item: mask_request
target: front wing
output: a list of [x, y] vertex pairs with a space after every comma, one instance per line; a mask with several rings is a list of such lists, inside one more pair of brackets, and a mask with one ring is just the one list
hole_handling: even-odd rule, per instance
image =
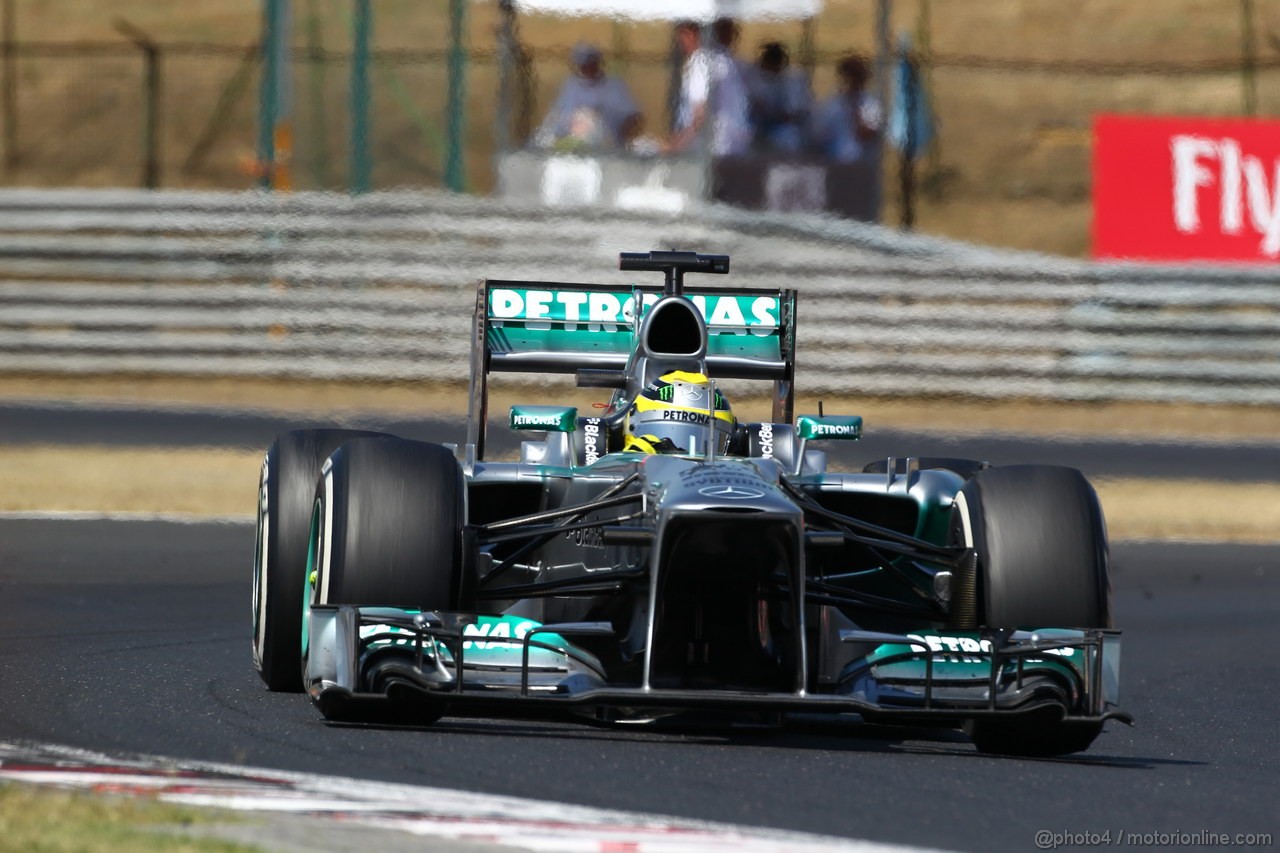
[[657, 688], [643, 683], [613, 684], [597, 658], [573, 640], [589, 644], [614, 634], [608, 622], [544, 624], [518, 618], [316, 604], [311, 608], [305, 685], [327, 718], [350, 719], [391, 706], [421, 710], [427, 721], [444, 713], [467, 715], [556, 715], [568, 712], [591, 713], [599, 719], [705, 710], [736, 712], [856, 713], [867, 719], [926, 724], [1038, 714], [1059, 722], [1088, 725], [1114, 718], [1130, 724], [1132, 718], [1119, 708], [1120, 633], [1109, 630], [976, 631], [941, 634], [931, 631], [896, 634], [841, 630], [840, 641], [869, 651], [853, 660], [834, 684], [792, 691]]

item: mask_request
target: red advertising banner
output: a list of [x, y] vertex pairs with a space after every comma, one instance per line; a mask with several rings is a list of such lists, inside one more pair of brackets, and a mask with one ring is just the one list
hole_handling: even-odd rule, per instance
[[1172, 261], [1205, 260], [1243, 262], [1274, 262], [1280, 259], [1280, 121], [1123, 116], [1105, 115], [1095, 118], [1093, 168], [1093, 253], [1096, 258]]

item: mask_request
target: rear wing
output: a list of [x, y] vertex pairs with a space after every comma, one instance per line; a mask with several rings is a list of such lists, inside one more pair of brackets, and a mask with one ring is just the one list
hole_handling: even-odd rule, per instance
[[[635, 349], [640, 317], [665, 293], [662, 284], [611, 285], [495, 280], [484, 280], [478, 286], [472, 333], [471, 376], [467, 442], [475, 446], [475, 459], [483, 459], [489, 372], [575, 374], [581, 370], [623, 370]], [[773, 421], [790, 423], [794, 407], [796, 291], [789, 289], [756, 289], [685, 286], [682, 295], [694, 303], [708, 325], [706, 369], [712, 378], [773, 380]]]

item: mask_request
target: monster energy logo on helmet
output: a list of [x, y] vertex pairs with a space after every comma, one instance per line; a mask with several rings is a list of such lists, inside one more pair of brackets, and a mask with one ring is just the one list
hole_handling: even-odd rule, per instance
[[[681, 371], [673, 371], [662, 376], [642, 392], [642, 397], [687, 408], [696, 408], [705, 413], [708, 408], [706, 394], [710, 383], [704, 374]], [[728, 412], [730, 408], [727, 399], [718, 390], [714, 390], [714, 408], [719, 412]]]

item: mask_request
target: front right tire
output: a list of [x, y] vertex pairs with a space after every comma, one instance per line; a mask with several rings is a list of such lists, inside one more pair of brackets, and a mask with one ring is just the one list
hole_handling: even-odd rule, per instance
[[461, 468], [450, 450], [437, 444], [386, 437], [349, 441], [336, 450], [325, 465], [316, 493], [317, 508], [322, 524], [312, 600], [317, 603], [455, 611], [472, 609], [474, 603], [464, 573], [465, 492]]
[[[342, 445], [326, 462], [317, 488], [307, 563], [311, 567], [302, 619], [302, 680], [311, 689], [308, 657], [310, 650], [309, 609], [312, 604], [370, 606], [425, 611], [474, 611], [475, 593], [465, 534], [465, 484], [461, 469], [451, 451], [439, 445], [387, 437], [355, 440]], [[400, 706], [416, 724], [430, 724], [444, 713], [446, 704], [410, 694]], [[390, 657], [359, 675], [374, 693], [394, 687], [395, 677], [385, 680], [398, 663]], [[314, 697], [326, 719], [342, 721], [352, 718], [345, 697], [321, 692]]]
[[252, 595], [253, 662], [270, 691], [299, 692], [304, 688], [299, 674], [301, 617], [308, 544], [316, 485], [322, 464], [334, 450], [351, 439], [382, 435], [371, 431], [336, 429], [312, 429], [287, 432], [277, 437], [266, 454], [260, 474]]

